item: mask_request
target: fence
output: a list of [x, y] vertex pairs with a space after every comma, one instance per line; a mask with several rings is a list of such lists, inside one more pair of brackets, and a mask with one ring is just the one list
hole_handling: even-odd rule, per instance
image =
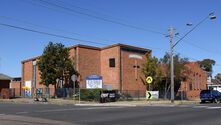
[[3, 88], [2, 90], [1, 88], [0, 94], [0, 98], [5, 99], [10, 99], [15, 97], [15, 91], [16, 90], [12, 89]]
[[[40, 96], [48, 98], [55, 98], [55, 93], [57, 98], [76, 99], [78, 100], [80, 98], [81, 100], [90, 101], [99, 101], [101, 92], [101, 89], [80, 89], [80, 91], [77, 87], [76, 89], [70, 88], [59, 88], [55, 90], [54, 88], [40, 88], [27, 90], [16, 88], [14, 89], [9, 89], [10, 91], [10, 98], [19, 97], [31, 98], [34, 96]], [[125, 90], [121, 91], [117, 90], [115, 91], [117, 100], [129, 101], [136, 100], [145, 100], [146, 98], [146, 90]], [[177, 100], [185, 100], [186, 98], [186, 93], [182, 91], [180, 91], [176, 93], [175, 98]], [[159, 91], [159, 99], [170, 99], [170, 92], [166, 94], [162, 91]], [[3, 99], [1, 92], [0, 93], [0, 98], [2, 97]]]

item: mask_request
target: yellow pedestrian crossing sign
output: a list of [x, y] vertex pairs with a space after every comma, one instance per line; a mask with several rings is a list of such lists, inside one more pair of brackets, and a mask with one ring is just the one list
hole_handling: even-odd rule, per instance
[[153, 78], [150, 76], [149, 75], [146, 79], [146, 81], [149, 85], [150, 84], [153, 82]]

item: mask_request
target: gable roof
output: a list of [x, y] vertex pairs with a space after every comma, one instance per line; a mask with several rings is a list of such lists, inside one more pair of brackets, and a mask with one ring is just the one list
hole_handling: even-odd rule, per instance
[[12, 78], [11, 77], [4, 74], [0, 73], [0, 80], [11, 80]]

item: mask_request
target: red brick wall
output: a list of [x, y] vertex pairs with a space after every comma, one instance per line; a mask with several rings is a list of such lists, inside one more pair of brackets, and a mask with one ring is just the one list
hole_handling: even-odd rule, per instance
[[[35, 60], [29, 60], [31, 61], [27, 61], [23, 63], [22, 64], [22, 72], [23, 70], [22, 75], [22, 87], [25, 86], [25, 82], [27, 81], [31, 81], [32, 86], [33, 84], [33, 80], [32, 82], [33, 76], [33, 70], [32, 72], [33, 68], [33, 61]], [[38, 66], [36, 66], [36, 88], [44, 88], [46, 87], [42, 84], [41, 83], [40, 74], [38, 68]], [[51, 85], [49, 86], [50, 90], [50, 94], [53, 95], [54, 93], [54, 86]], [[22, 92], [24, 91], [22, 88]]]
[[10, 88], [15, 89], [15, 93], [16, 97], [20, 96], [20, 93], [22, 89], [20, 85], [21, 83], [21, 81], [12, 81], [10, 84]]
[[[103, 77], [103, 84], [111, 84], [113, 89], [117, 89], [120, 90], [120, 61], [119, 59], [120, 55], [119, 57], [120, 50], [119, 52], [120, 47], [119, 46], [115, 46], [117, 47], [109, 48], [105, 49], [101, 51], [101, 58], [100, 62], [102, 63], [100, 63], [101, 69], [101, 74]], [[109, 67], [109, 59], [111, 58], [115, 58], [115, 67]]]
[[32, 72], [33, 74], [32, 69], [32, 61], [29, 61], [25, 62], [21, 65], [23, 65], [22, 68], [23, 66], [22, 79], [22, 86], [26, 85], [25, 84], [25, 81], [32, 81]]
[[[94, 75], [92, 74], [101, 75], [103, 78], [103, 83], [106, 84], [111, 84], [113, 89], [117, 89], [120, 90], [120, 46], [115, 46], [108, 48], [103, 49], [101, 50], [97, 48], [80, 46], [76, 46], [78, 47], [72, 47], [70, 50], [70, 58], [73, 60], [75, 53], [75, 49], [76, 51], [76, 67], [77, 71], [81, 74], [79, 79], [81, 84], [82, 89], [86, 87], [85, 80], [85, 78], [89, 75]], [[137, 74], [138, 79], [136, 80], [133, 66], [135, 61], [135, 59], [129, 59], [129, 54], [133, 53], [134, 54], [140, 55], [144, 58], [146, 58], [142, 54], [125, 51], [122, 51], [122, 57], [121, 61], [122, 71], [122, 78], [123, 76], [122, 82], [123, 86], [122, 86], [124, 90], [145, 90], [145, 86], [141, 83], [140, 77], [144, 77], [143, 76], [141, 72], [144, 60], [137, 60], [138, 64], [140, 67]], [[32, 60], [31, 60], [24, 62], [22, 66], [22, 82], [24, 85], [25, 81], [32, 81]], [[37, 70], [36, 77], [36, 87], [39, 88], [44, 88], [44, 86], [40, 85], [40, 75], [37, 67], [36, 72]], [[109, 67], [109, 59], [111, 58], [115, 58], [115, 67]]]
[[[200, 95], [200, 91], [203, 90], [207, 89], [206, 85], [207, 81], [207, 76], [205, 72], [199, 67], [198, 63], [194, 62], [193, 62], [191, 63], [190, 63], [186, 65], [190, 71], [192, 73], [189, 73], [187, 81], [182, 82], [181, 85], [181, 90], [185, 92], [186, 92], [187, 99], [199, 99]], [[192, 90], [190, 90], [190, 82], [192, 85]]]
[[100, 63], [100, 50], [93, 49], [83, 48], [78, 47], [77, 50], [77, 70], [80, 74], [80, 83], [82, 88], [85, 88], [86, 86], [86, 82], [85, 78], [89, 75], [93, 75], [94, 74], [99, 75], [101, 74]]
[[0, 80], [0, 93], [2, 89], [5, 88], [9, 88], [10, 86], [10, 80]]
[[[144, 75], [142, 73], [142, 69], [146, 59], [144, 54], [137, 53], [133, 52], [123, 51], [121, 52], [122, 58], [122, 74], [123, 78], [122, 80], [123, 90], [146, 90], [145, 84], [144, 86], [140, 77], [144, 78]], [[141, 59], [129, 58], [129, 54], [130, 56], [131, 54], [140, 56], [142, 57], [142, 61]], [[135, 66], [139, 66], [139, 68], [135, 68], [133, 67]], [[137, 69], [137, 71], [135, 70]], [[135, 64], [136, 62], [136, 65]]]

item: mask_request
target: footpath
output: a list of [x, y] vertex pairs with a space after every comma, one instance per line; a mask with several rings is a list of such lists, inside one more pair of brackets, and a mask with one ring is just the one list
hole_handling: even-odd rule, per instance
[[159, 105], [180, 105], [195, 104], [199, 104], [200, 101], [199, 100], [193, 101], [185, 100], [180, 101], [175, 101], [172, 104], [170, 100], [159, 100], [153, 101], [149, 100], [131, 101], [125, 101], [109, 102], [105, 103], [82, 101], [79, 102], [78, 100], [60, 99], [50, 99], [46, 102], [37, 102], [32, 99], [24, 98], [17, 98], [15, 99], [0, 99], [0, 104], [2, 103], [19, 104], [46, 104], [63, 105], [68, 105], [85, 106], [149, 106], [154, 105], [152, 106]]

